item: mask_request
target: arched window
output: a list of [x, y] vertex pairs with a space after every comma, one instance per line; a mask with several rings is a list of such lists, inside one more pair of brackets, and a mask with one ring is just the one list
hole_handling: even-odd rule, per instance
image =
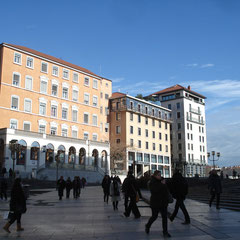
[[31, 150], [30, 159], [33, 160], [37, 160], [35, 161], [39, 160], [39, 157], [40, 147], [39, 143], [35, 141], [36, 142], [33, 142], [31, 146]]
[[58, 148], [59, 161], [62, 163], [66, 162], [65, 161], [65, 147], [62, 145], [61, 144]]
[[20, 140], [19, 142], [18, 140], [19, 147], [17, 152], [16, 153], [16, 165], [25, 165], [26, 159], [26, 155], [27, 145], [25, 141], [24, 140]]
[[81, 148], [79, 152], [79, 164], [81, 165], [85, 165], [86, 155], [86, 150], [83, 148]]
[[76, 161], [76, 151], [75, 147], [70, 147], [69, 150], [68, 159], [68, 163], [73, 163], [73, 165]]
[[107, 153], [104, 149], [101, 153], [101, 168], [103, 168], [107, 169]]
[[94, 149], [92, 153], [93, 160], [93, 164], [96, 168], [98, 165], [98, 150]]
[[53, 163], [54, 159], [54, 147], [50, 142], [46, 147], [46, 154], [45, 161], [47, 165], [51, 165], [49, 164]]

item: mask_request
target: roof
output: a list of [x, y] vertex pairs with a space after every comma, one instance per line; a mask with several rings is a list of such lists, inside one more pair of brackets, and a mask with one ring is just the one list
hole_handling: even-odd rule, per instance
[[127, 95], [119, 92], [114, 92], [110, 98], [110, 99], [114, 99], [119, 98], [126, 96]]
[[151, 94], [149, 96], [155, 95], [159, 95], [172, 92], [179, 90], [184, 90], [188, 92], [196, 95], [202, 98], [206, 99], [206, 97], [194, 91], [192, 91], [190, 86], [187, 87], [189, 88], [186, 88], [178, 84], [173, 86], [172, 86], [168, 88], [162, 90]]
[[[45, 58], [47, 59], [58, 63], [69, 67], [72, 68], [76, 69], [87, 74], [95, 76], [99, 78], [102, 78], [102, 77], [92, 72], [87, 69], [74, 64], [68, 62], [58, 58], [40, 52], [26, 47], [12, 44], [4, 43], [2, 43], [3, 46], [8, 47], [16, 48], [16, 49], [24, 51], [40, 57]], [[112, 81], [108, 79], [107, 79], [107, 80]], [[107, 78], [104, 78], [105, 79]]]

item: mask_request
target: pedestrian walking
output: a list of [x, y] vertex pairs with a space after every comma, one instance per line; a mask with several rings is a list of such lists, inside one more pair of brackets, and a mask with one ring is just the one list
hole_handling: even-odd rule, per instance
[[181, 224], [190, 224], [190, 218], [187, 210], [185, 206], [184, 201], [188, 192], [188, 184], [186, 180], [178, 170], [174, 173], [174, 174], [170, 183], [170, 187], [173, 198], [177, 199], [176, 200], [175, 206], [174, 210], [169, 219], [171, 220], [169, 221], [173, 221], [176, 216], [180, 207], [183, 213], [186, 221]]
[[137, 199], [141, 198], [141, 193], [137, 183], [131, 171], [130, 170], [127, 177], [124, 181], [123, 185], [123, 189], [125, 193], [125, 197], [126, 196], [130, 198], [130, 202], [126, 209], [124, 213], [125, 217], [129, 217], [132, 211], [136, 219], [141, 217], [141, 215], [137, 206]]
[[13, 171], [10, 167], [9, 172], [9, 178], [12, 178], [13, 176]]
[[78, 197], [78, 181], [77, 176], [75, 176], [73, 182], [72, 181], [73, 192], [73, 196], [76, 200]]
[[72, 182], [69, 176], [66, 182], [66, 198], [69, 198], [71, 189], [72, 189]]
[[25, 229], [21, 227], [21, 218], [22, 214], [26, 212], [27, 208], [26, 207], [26, 201], [24, 193], [22, 187], [20, 178], [16, 178], [13, 185], [11, 192], [10, 209], [10, 219], [5, 225], [3, 228], [6, 232], [10, 233], [9, 227], [17, 220], [17, 231], [22, 231]]
[[82, 182], [79, 176], [77, 176], [77, 197], [80, 197], [82, 185]]
[[84, 189], [86, 185], [86, 178], [82, 177], [82, 188]]
[[145, 231], [148, 235], [149, 234], [151, 225], [158, 217], [159, 211], [161, 214], [162, 218], [162, 222], [163, 236], [166, 237], [171, 237], [171, 236], [168, 232], [167, 212], [168, 202], [168, 194], [169, 194], [167, 186], [164, 179], [161, 176], [161, 172], [157, 170], [156, 170], [151, 178], [150, 182], [149, 183], [149, 188], [151, 193], [150, 202], [150, 206], [152, 211], [152, 215], [145, 226]]
[[5, 200], [6, 202], [7, 200], [7, 194], [8, 184], [6, 179], [3, 175], [0, 179], [0, 197], [2, 201], [4, 196]]
[[110, 194], [113, 206], [114, 211], [117, 210], [118, 210], [118, 203], [121, 199], [120, 192], [120, 184], [116, 176], [115, 178], [114, 176], [113, 180], [110, 185]]
[[66, 184], [64, 179], [62, 175], [58, 181], [57, 180], [57, 184], [58, 192], [59, 200], [62, 200], [63, 194], [64, 196], [64, 191]]
[[220, 177], [218, 175], [216, 170], [215, 169], [211, 171], [210, 174], [208, 181], [208, 189], [209, 187], [211, 198], [210, 196], [209, 206], [211, 207], [213, 201], [216, 195], [216, 209], [220, 209], [219, 205], [220, 203], [220, 195], [222, 192], [222, 186]]
[[102, 186], [104, 195], [103, 199], [104, 197], [104, 202], [108, 203], [110, 192], [110, 187], [111, 181], [109, 175], [105, 175], [102, 181]]

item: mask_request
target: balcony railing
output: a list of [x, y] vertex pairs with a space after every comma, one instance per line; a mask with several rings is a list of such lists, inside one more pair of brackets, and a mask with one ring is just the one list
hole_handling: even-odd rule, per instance
[[190, 107], [190, 112], [201, 115], [201, 111], [197, 109], [191, 108]]
[[187, 120], [192, 122], [204, 125], [205, 123], [205, 121], [200, 119], [200, 121], [198, 118], [194, 118], [189, 116], [187, 116]]

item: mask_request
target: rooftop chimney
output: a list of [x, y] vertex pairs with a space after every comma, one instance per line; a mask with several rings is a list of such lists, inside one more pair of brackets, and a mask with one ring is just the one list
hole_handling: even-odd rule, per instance
[[191, 90], [191, 86], [189, 84], [188, 89], [189, 90]]

